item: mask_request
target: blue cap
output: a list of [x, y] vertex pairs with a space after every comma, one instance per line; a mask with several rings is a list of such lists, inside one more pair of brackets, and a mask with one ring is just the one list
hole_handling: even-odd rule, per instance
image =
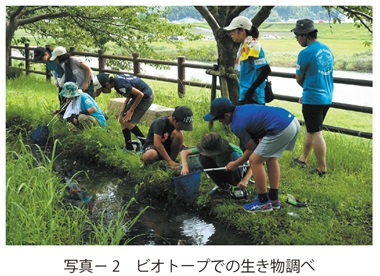
[[102, 87], [105, 87], [107, 82], [109, 82], [110, 78], [109, 79], [109, 74], [103, 73], [99, 73], [97, 76], [97, 78], [99, 82]]
[[231, 101], [227, 98], [217, 98], [213, 100], [210, 107], [210, 112], [203, 117], [204, 120], [207, 121], [211, 121], [216, 119], [216, 117], [224, 115], [226, 113], [233, 111], [234, 106]]

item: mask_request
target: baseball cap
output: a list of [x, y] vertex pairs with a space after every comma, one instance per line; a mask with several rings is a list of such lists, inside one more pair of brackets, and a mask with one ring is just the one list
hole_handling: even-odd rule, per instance
[[192, 123], [193, 119], [193, 114], [191, 109], [187, 106], [177, 106], [174, 111], [172, 115], [179, 123], [182, 130], [189, 131], [193, 129]]
[[252, 26], [252, 22], [246, 17], [242, 16], [237, 16], [239, 17], [235, 17], [231, 22], [230, 25], [224, 28], [224, 30], [230, 31], [236, 29], [240, 28], [248, 30], [250, 30]]
[[52, 55], [50, 59], [52, 61], [56, 59], [57, 57], [67, 53], [66, 49], [64, 47], [60, 46], [57, 47], [53, 50]]
[[296, 22], [296, 27], [291, 30], [291, 32], [293, 32], [296, 34], [307, 34], [316, 30], [318, 30], [314, 28], [314, 23], [312, 20], [308, 19], [301, 19]]
[[34, 50], [34, 54], [33, 61], [35, 62], [39, 61], [41, 58], [45, 53], [47, 51], [46, 48], [42, 47], [38, 47]]
[[212, 101], [210, 108], [210, 112], [203, 117], [204, 120], [206, 121], [210, 121], [214, 120], [219, 116], [221, 116], [225, 114], [226, 113], [233, 111], [234, 106], [230, 100], [222, 97], [223, 98], [217, 98]]
[[110, 78], [109, 79], [109, 74], [103, 73], [99, 73], [97, 76], [97, 78], [99, 82], [102, 87], [105, 87], [106, 83], [109, 82]]

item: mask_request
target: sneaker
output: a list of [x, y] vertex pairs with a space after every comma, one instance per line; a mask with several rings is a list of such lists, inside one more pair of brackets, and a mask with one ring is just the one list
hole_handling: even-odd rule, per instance
[[257, 196], [254, 201], [251, 203], [250, 203], [243, 205], [243, 209], [248, 212], [266, 212], [273, 211], [273, 209], [271, 201], [269, 200], [265, 203], [261, 203], [258, 198]]
[[229, 185], [226, 185], [225, 188], [222, 188], [216, 185], [214, 185], [216, 186], [207, 193], [208, 196], [229, 195], [230, 193], [230, 189]]
[[323, 177], [328, 174], [327, 170], [326, 172], [322, 172], [320, 171], [316, 168], [317, 169], [312, 169], [314, 170], [310, 171], [310, 174], [317, 174], [321, 177]]
[[298, 157], [293, 157], [293, 163], [301, 167], [302, 168], [306, 168], [307, 166], [306, 162], [300, 161]]
[[268, 200], [271, 202], [273, 210], [274, 209], [280, 209], [280, 201], [278, 200]]

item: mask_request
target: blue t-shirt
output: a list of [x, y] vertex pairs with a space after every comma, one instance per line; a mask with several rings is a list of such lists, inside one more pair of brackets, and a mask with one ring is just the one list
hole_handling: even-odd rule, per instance
[[105, 127], [106, 125], [106, 120], [101, 109], [100, 109], [95, 101], [91, 96], [84, 92], [83, 91], [80, 95], [80, 109], [81, 111], [89, 108], [93, 106], [97, 107], [96, 108], [96, 112], [95, 112], [89, 115], [97, 119], [100, 123], [102, 127]]
[[62, 78], [63, 74], [64, 76], [64, 71], [62, 67], [61, 66], [57, 64], [55, 60], [53, 61], [47, 60], [46, 63], [47, 70], [52, 71], [54, 71], [57, 75], [57, 77]]
[[325, 45], [318, 41], [315, 41], [307, 46], [305, 49], [300, 52], [298, 56], [296, 73], [299, 75], [304, 77], [302, 100], [302, 104], [325, 105], [331, 104], [334, 87], [333, 73], [334, 57], [330, 49]]
[[[241, 101], [245, 99], [245, 95], [247, 91], [252, 85], [252, 83], [256, 80], [260, 73], [260, 68], [266, 65], [268, 65], [268, 61], [266, 60], [264, 51], [261, 47], [260, 43], [255, 39], [248, 37], [244, 43], [240, 59], [240, 63], [239, 84], [240, 85], [239, 92], [239, 100]], [[256, 102], [260, 104], [265, 104], [265, 94], [264, 90], [266, 85], [266, 80], [256, 88], [256, 93], [253, 94], [252, 99]]]
[[131, 93], [132, 87], [133, 87], [139, 90], [144, 93], [144, 97], [142, 98], [147, 98], [151, 97], [153, 93], [150, 87], [143, 80], [138, 77], [126, 74], [120, 74], [115, 77], [114, 82], [114, 87], [118, 93], [127, 98], [128, 97], [132, 98], [133, 99], [137, 97], [135, 95]]
[[271, 136], [279, 133], [285, 129], [293, 120], [295, 116], [285, 109], [278, 107], [266, 106], [255, 104], [250, 104], [246, 105], [236, 106], [233, 116], [231, 126], [232, 132], [239, 138], [241, 143], [244, 145], [251, 139], [259, 139], [265, 136]]

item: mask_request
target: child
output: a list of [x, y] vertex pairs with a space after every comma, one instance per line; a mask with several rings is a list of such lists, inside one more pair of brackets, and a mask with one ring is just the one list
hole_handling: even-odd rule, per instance
[[147, 138], [143, 148], [144, 152], [142, 157], [144, 164], [148, 165], [160, 160], [164, 160], [172, 167], [176, 167], [180, 165], [175, 161], [181, 149], [183, 148], [184, 138], [182, 131], [191, 131], [192, 129], [193, 114], [191, 109], [186, 106], [177, 106], [171, 116], [162, 116], [154, 120], [149, 129]]
[[[226, 166], [227, 170], [236, 170], [238, 166], [249, 160], [251, 171], [253, 175], [258, 195], [253, 202], [243, 206], [243, 209], [248, 212], [265, 212], [280, 208], [280, 202], [278, 198], [278, 190], [280, 182], [280, 167], [277, 159], [280, 157], [285, 150], [294, 150], [295, 144], [299, 133], [300, 127], [298, 121], [293, 114], [283, 108], [251, 104], [238, 106], [234, 106], [230, 100], [226, 98], [218, 98], [212, 101], [210, 108], [210, 112], [203, 117], [205, 121], [217, 120], [222, 123], [227, 125], [231, 125], [231, 130], [239, 139], [246, 149], [241, 157], [234, 161], [229, 162]], [[267, 193], [266, 180], [266, 173], [263, 165], [265, 162], [267, 166], [268, 176], [270, 187], [269, 193]]]
[[152, 104], [154, 99], [153, 90], [143, 80], [138, 77], [126, 74], [120, 74], [114, 77], [110, 77], [107, 73], [101, 73], [96, 76], [102, 87], [95, 91], [95, 96], [99, 96], [101, 92], [106, 93], [110, 93], [112, 88], [113, 88], [120, 94], [126, 98], [118, 119], [121, 127], [125, 142], [125, 149], [128, 151], [134, 150], [131, 138], [131, 132], [140, 140], [141, 144], [145, 144], [145, 137], [137, 125]]
[[[199, 160], [204, 169], [212, 168], [225, 167], [230, 161], [234, 161], [241, 157], [243, 153], [239, 147], [233, 144], [228, 143], [228, 141], [215, 132], [211, 132], [202, 136], [202, 141], [194, 148], [184, 150], [180, 153], [182, 164], [181, 176], [189, 173], [189, 168], [187, 158], [190, 155], [199, 153]], [[219, 193], [222, 194], [230, 191], [230, 184], [241, 189], [246, 189], [252, 172], [243, 168], [239, 168], [238, 170], [234, 171], [217, 170], [213, 171], [207, 171], [207, 173], [216, 185], [213, 189], [208, 192], [208, 195], [212, 196]]]
[[106, 120], [101, 110], [98, 106], [94, 99], [89, 95], [81, 90], [74, 82], [68, 82], [63, 85], [60, 95], [66, 99], [69, 104], [63, 116], [66, 119], [72, 123], [79, 128], [83, 128], [84, 126], [88, 126], [96, 125], [104, 127], [106, 126]]

